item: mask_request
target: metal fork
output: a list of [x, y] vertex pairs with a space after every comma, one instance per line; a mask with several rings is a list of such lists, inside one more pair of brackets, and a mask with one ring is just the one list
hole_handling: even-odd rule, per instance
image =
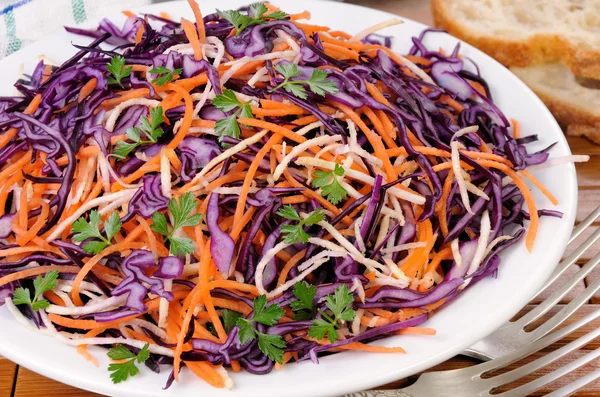
[[[489, 377], [489, 373], [503, 368], [551, 345], [583, 326], [600, 317], [600, 310], [597, 310], [556, 332], [549, 334], [526, 347], [502, 357], [467, 368], [455, 370], [433, 372], [422, 374], [416, 383], [403, 389], [395, 390], [374, 390], [348, 394], [343, 397], [446, 397], [450, 396], [471, 397], [479, 397], [492, 396], [491, 391], [497, 388], [511, 383], [544, 367], [581, 348], [596, 338], [600, 336], [600, 328], [596, 328], [583, 336], [556, 350], [536, 360], [503, 374]], [[522, 397], [530, 394], [600, 357], [600, 348], [590, 352], [557, 369], [530, 382], [505, 392], [493, 395], [497, 397]], [[571, 394], [600, 377], [600, 370], [596, 370], [549, 394], [550, 397], [566, 396]], [[600, 287], [600, 279], [593, 283]]]
[[[559, 289], [535, 308], [517, 321], [509, 322], [486, 338], [466, 350], [463, 354], [486, 361], [490, 361], [467, 368], [455, 370], [431, 372], [422, 374], [414, 385], [398, 390], [372, 390], [349, 394], [343, 397], [445, 397], [449, 395], [465, 397], [474, 396], [491, 396], [490, 390], [515, 381], [545, 366], [582, 347], [600, 335], [599, 328], [549, 354], [524, 366], [501, 375], [483, 379], [482, 375], [504, 367], [549, 346], [581, 327], [600, 317], [600, 309], [560, 330], [550, 334], [554, 330], [590, 299], [600, 288], [600, 279], [596, 280], [573, 300], [551, 318], [533, 331], [527, 332], [524, 328], [540, 318], [550, 310], [574, 287], [590, 273], [600, 262], [600, 253], [588, 262]], [[600, 353], [599, 349], [527, 384], [503, 393], [493, 395], [503, 397], [518, 397], [525, 396], [599, 357]], [[554, 282], [590, 248], [600, 237], [600, 227], [565, 259], [561, 261], [539, 294]], [[600, 370], [596, 370], [548, 395], [554, 397], [570, 395], [600, 377]], [[600, 217], [600, 206], [573, 230], [569, 244], [577, 238]]]
[[[485, 338], [465, 350], [462, 354], [485, 361], [503, 356], [531, 343], [552, 331], [561, 324], [573, 313], [590, 299], [600, 287], [591, 285], [576, 298], [541, 326], [531, 332], [524, 331], [526, 327], [544, 315], [550, 310], [600, 263], [600, 254], [593, 258], [575, 274], [559, 289], [523, 317], [516, 321], [507, 323]], [[600, 240], [600, 227], [567, 257], [561, 261], [543, 288], [539, 291], [538, 295], [551, 285], [593, 245], [596, 241]], [[600, 207], [598, 207], [574, 229], [570, 238], [569, 244], [582, 234], [596, 219], [600, 218]]]

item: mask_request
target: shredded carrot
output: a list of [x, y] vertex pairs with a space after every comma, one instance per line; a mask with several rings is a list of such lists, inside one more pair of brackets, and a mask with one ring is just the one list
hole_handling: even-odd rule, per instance
[[431, 328], [409, 327], [397, 331], [397, 334], [402, 335], [436, 335], [436, 330]]
[[527, 170], [521, 170], [520, 173], [533, 183], [549, 200], [553, 205], [558, 205], [559, 203], [555, 196], [536, 178]]
[[520, 124], [517, 120], [513, 119], [510, 119], [510, 121], [513, 127], [513, 136], [516, 140], [517, 139], [521, 137], [521, 128]]
[[399, 353], [406, 354], [406, 352], [403, 348], [399, 347], [393, 347], [377, 346], [369, 345], [358, 342], [353, 342], [348, 344], [337, 347], [336, 349], [345, 350], [350, 350], [363, 351], [377, 353]]
[[194, 362], [186, 362], [186, 366], [195, 374], [202, 379], [212, 386], [218, 388], [222, 388], [226, 386], [222, 377], [209, 363], [202, 361], [196, 361]]
[[[194, 56], [196, 60], [202, 60], [202, 52], [201, 43], [198, 36], [196, 29], [193, 23], [184, 18], [181, 18], [181, 23], [185, 33], [192, 47], [194, 52]], [[190, 0], [191, 3], [194, 0]]]
[[206, 43], [206, 34], [203, 17], [200, 8], [198, 4], [195, 0], [188, 0], [188, 3], [192, 9], [195, 18], [197, 30], [198, 32], [198, 36], [200, 43]]

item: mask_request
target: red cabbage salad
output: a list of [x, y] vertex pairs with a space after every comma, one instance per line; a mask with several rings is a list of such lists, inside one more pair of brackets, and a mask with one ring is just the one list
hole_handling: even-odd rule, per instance
[[74, 56], [58, 66], [46, 58], [15, 83], [16, 95], [0, 97], [0, 302], [17, 320], [76, 348], [83, 358], [99, 366], [88, 345], [108, 347], [108, 375], [116, 384], [138, 374], [142, 364], [156, 372], [168, 369], [165, 381], [168, 388], [185, 367], [214, 387], [233, 387], [227, 370], [266, 374], [281, 366], [347, 350], [402, 354], [402, 347], [384, 347], [367, 344], [385, 336], [408, 334], [435, 335], [435, 330], [423, 326], [432, 312], [456, 299], [467, 288], [500, 271], [500, 252], [521, 240], [532, 251], [540, 216], [562, 217], [559, 211], [538, 209], [528, 186], [542, 191], [554, 205], [557, 199], [530, 173], [531, 168], [585, 159], [573, 156], [547, 161], [552, 146], [534, 153], [526, 149], [538, 136], [522, 134], [517, 121], [508, 119], [494, 103], [488, 84], [478, 69], [455, 48], [450, 52], [425, 48], [423, 37], [442, 34], [432, 28], [413, 38], [410, 52], [401, 56], [390, 49], [391, 39], [376, 32], [402, 21], [391, 19], [354, 35], [309, 23], [309, 12], [291, 15], [265, 2], [204, 16], [192, 0], [190, 18], [173, 21], [167, 15], [131, 14], [121, 28], [105, 18], [96, 29], [66, 28], [79, 35]]

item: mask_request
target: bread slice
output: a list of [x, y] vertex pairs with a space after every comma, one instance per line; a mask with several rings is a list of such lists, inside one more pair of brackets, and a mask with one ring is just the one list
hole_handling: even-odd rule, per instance
[[600, 0], [430, 0], [435, 25], [446, 30], [451, 34], [477, 47], [507, 66], [525, 67], [550, 62], [562, 61], [578, 76], [600, 79]]
[[567, 128], [567, 135], [584, 136], [600, 144], [600, 89], [591, 88], [585, 85], [598, 85], [598, 81], [590, 82], [578, 80], [569, 69], [559, 63], [554, 63], [522, 68], [516, 67], [511, 67], [511, 71], [527, 84], [542, 100], [554, 115], [558, 122]]

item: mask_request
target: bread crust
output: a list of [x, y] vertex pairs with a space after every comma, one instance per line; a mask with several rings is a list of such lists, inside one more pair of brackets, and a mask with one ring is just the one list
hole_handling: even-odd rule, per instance
[[578, 106], [567, 101], [563, 101], [559, 98], [553, 96], [531, 87], [536, 94], [547, 106], [561, 126], [565, 127], [566, 134], [569, 136], [580, 136], [585, 137], [597, 144], [600, 144], [600, 117]]
[[584, 125], [572, 124], [567, 129], [567, 136], [581, 136], [587, 138], [593, 142], [600, 145], [600, 125], [591, 126], [589, 125]]
[[581, 47], [556, 34], [537, 34], [524, 39], [510, 39], [488, 35], [482, 35], [470, 29], [451, 17], [446, 4], [447, 0], [431, 0], [431, 8], [435, 26], [444, 29], [449, 33], [469, 43], [485, 52], [506, 66], [526, 67], [551, 62], [561, 61], [570, 68], [573, 73], [582, 77], [600, 79], [600, 51]]

